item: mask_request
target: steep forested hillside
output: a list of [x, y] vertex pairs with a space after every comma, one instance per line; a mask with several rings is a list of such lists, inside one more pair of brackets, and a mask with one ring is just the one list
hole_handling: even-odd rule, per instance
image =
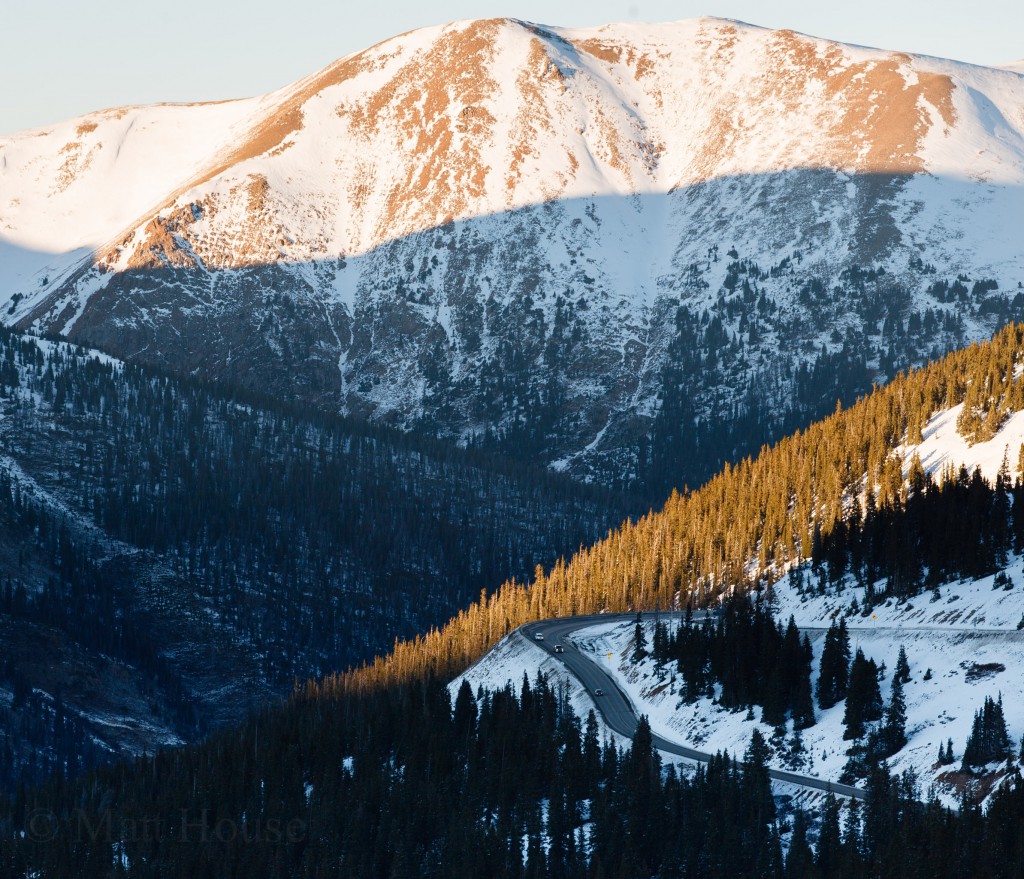
[[538, 572], [530, 587], [514, 582], [462, 613], [444, 629], [398, 646], [393, 654], [356, 675], [338, 682], [340, 686], [372, 686], [375, 681], [408, 679], [432, 670], [447, 675], [461, 670], [515, 626], [532, 619], [562, 614], [708, 604], [725, 592], [777, 578], [788, 566], [812, 556], [817, 545], [838, 542], [847, 513], [899, 508], [906, 497], [905, 471], [911, 468], [896, 452], [903, 443], [920, 443], [922, 428], [934, 412], [961, 404], [960, 433], [976, 441], [991, 436], [1010, 412], [1024, 408], [1024, 385], [1018, 368], [1024, 357], [1024, 325], [1010, 325], [991, 341], [951, 354], [924, 369], [900, 375], [891, 384], [753, 457], [730, 466], [699, 490], [672, 495], [662, 510], [622, 526], [605, 540], [544, 572]]
[[[691, 779], [656, 771], [648, 726], [642, 723], [631, 754], [596, 747], [595, 724], [573, 719], [566, 696], [538, 681], [489, 695], [462, 688], [453, 710], [441, 682], [524, 619], [592, 610], [704, 603], [769, 582], [804, 560], [825, 584], [847, 578], [885, 586], [865, 601], [902, 598], [929, 587], [931, 578], [990, 571], [1018, 543], [1021, 527], [1007, 470], [991, 485], [956, 470], [932, 481], [915, 458], [904, 462], [897, 450], [918, 443], [931, 414], [960, 405], [959, 431], [979, 443], [996, 434], [1009, 413], [1024, 408], [1024, 327], [1013, 325], [993, 339], [898, 379], [856, 405], [727, 470], [701, 490], [671, 497], [665, 507], [536, 577], [529, 588], [512, 582], [455, 618], [447, 627], [398, 646], [390, 657], [351, 674], [314, 684], [235, 731], [218, 733], [207, 743], [101, 772], [78, 784], [59, 783], [14, 797], [6, 808], [0, 854], [13, 867], [57, 875], [74, 862], [82, 875], [106, 875], [112, 862], [129, 875], [186, 875], [235, 868], [252, 875], [288, 872], [391, 876], [427, 868], [438, 876], [481, 869], [490, 875], [745, 874], [803, 877], [944, 876], [1017, 876], [1023, 863], [1024, 786], [1009, 763], [983, 814], [966, 795], [957, 814], [928, 799], [911, 774], [893, 779], [878, 762], [901, 748], [901, 705], [895, 689], [888, 709], [877, 692], [879, 670], [867, 655], [853, 656], [844, 694], [816, 689], [818, 703], [846, 698], [849, 741], [871, 757], [848, 768], [869, 790], [865, 807], [845, 810], [826, 800], [809, 835], [806, 816], [777, 816], [762, 769], [772, 751], [759, 733], [750, 739], [743, 766], [722, 755]], [[712, 651], [711, 664], [691, 678], [697, 691], [713, 677], [729, 705], [760, 704], [780, 721], [812, 722], [808, 644], [735, 598], [728, 624], [674, 641], [659, 633], [658, 656], [679, 661], [686, 687], [690, 655]], [[963, 760], [1013, 757], [997, 699], [980, 708]], [[746, 631], [761, 628], [753, 667]], [[960, 521], [952, 547], [934, 538]]]
[[[0, 552], [6, 562], [0, 582], [0, 619], [13, 632], [5, 642], [4, 673], [12, 693], [27, 681], [53, 736], [55, 700], [73, 701], [79, 720], [106, 731], [97, 735], [116, 755], [191, 737], [210, 725], [243, 718], [249, 707], [292, 688], [294, 681], [342, 670], [448, 617], [490, 585], [530, 571], [597, 538], [626, 513], [624, 500], [547, 473], [353, 426], [338, 418], [306, 415], [299, 409], [223, 397], [201, 386], [96, 357], [67, 345], [3, 332], [0, 345]], [[69, 662], [105, 679], [111, 717], [84, 717], [88, 700], [66, 677]], [[37, 626], [60, 644], [52, 674], [41, 673], [24, 626]], [[115, 657], [124, 667], [124, 681], [99, 670], [98, 656]], [[128, 735], [115, 720], [127, 715]], [[10, 709], [25, 714], [24, 699]], [[34, 745], [49, 739], [25, 734]]]

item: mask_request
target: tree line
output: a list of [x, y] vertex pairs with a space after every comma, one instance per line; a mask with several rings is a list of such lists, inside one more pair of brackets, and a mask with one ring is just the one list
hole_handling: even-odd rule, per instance
[[[864, 510], [855, 502], [846, 518], [837, 522], [827, 535], [816, 535], [812, 550], [812, 563], [819, 576], [819, 585], [841, 583], [848, 577], [865, 589], [867, 607], [891, 597], [905, 599], [949, 581], [964, 578], [976, 579], [997, 573], [1005, 565], [1010, 554], [1024, 552], [1024, 480], [1012, 480], [1006, 459], [991, 486], [977, 470], [948, 467], [938, 480], [925, 472], [916, 453], [909, 463], [906, 482], [889, 490], [885, 503], [878, 505], [873, 494], [868, 494]], [[902, 469], [902, 462], [896, 457], [890, 466], [894, 475]]]
[[[392, 653], [355, 672], [316, 685], [319, 689], [361, 688], [433, 674], [452, 675], [461, 671], [513, 628], [534, 619], [582, 613], [712, 605], [734, 589], [746, 591], [773, 581], [792, 566], [824, 556], [832, 541], [840, 541], [848, 511], [871, 517], [871, 509], [897, 511], [920, 489], [908, 488], [896, 449], [903, 444], [920, 442], [925, 424], [938, 411], [961, 404], [983, 422], [1001, 424], [1010, 412], [1024, 408], [1024, 384], [1016, 374], [1024, 356], [1024, 326], [1012, 323], [987, 342], [950, 354], [925, 368], [899, 375], [888, 385], [752, 457], [725, 466], [721, 473], [697, 490], [673, 493], [662, 509], [621, 525], [602, 541], [547, 569], [537, 568], [531, 581], [510, 581], [461, 612], [445, 626], [396, 645]], [[938, 517], [964, 490], [978, 492], [982, 479], [968, 476], [968, 486], [942, 488], [929, 509]], [[971, 555], [979, 545], [946, 534], [949, 552]], [[979, 528], [1001, 528], [994, 510], [979, 511]], [[898, 540], [898, 528], [884, 529], [889, 543]], [[941, 541], [921, 529], [921, 539]]]

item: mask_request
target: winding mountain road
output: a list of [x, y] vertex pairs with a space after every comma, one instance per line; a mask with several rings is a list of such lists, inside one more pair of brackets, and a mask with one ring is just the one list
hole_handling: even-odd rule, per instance
[[[590, 695], [608, 727], [620, 734], [632, 738], [640, 719], [637, 710], [612, 675], [567, 639], [571, 633], [600, 624], [620, 622], [634, 622], [636, 614], [602, 614], [550, 619], [527, 624], [520, 628], [520, 634], [562, 663], [581, 683]], [[856, 787], [797, 773], [770, 768], [769, 775], [773, 780], [815, 791], [831, 792], [838, 796], [860, 799], [865, 799], [865, 792]], [[707, 764], [713, 755], [664, 738], [656, 734], [652, 738], [657, 750]], [[562, 646], [562, 652], [555, 652], [556, 645]], [[595, 695], [599, 689], [603, 695]]]

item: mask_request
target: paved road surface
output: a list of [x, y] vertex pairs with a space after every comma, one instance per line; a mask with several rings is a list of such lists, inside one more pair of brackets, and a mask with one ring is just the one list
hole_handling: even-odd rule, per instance
[[[551, 619], [523, 625], [520, 630], [522, 635], [564, 664], [577, 678], [591, 695], [606, 724], [614, 731], [631, 738], [638, 724], [638, 715], [630, 700], [619, 687], [614, 677], [586, 654], [577, 649], [568, 639], [568, 635], [578, 630], [605, 623], [633, 622], [636, 614], [602, 614]], [[865, 792], [859, 788], [792, 772], [769, 769], [771, 779], [818, 791], [831, 791], [839, 796], [865, 799]], [[705, 763], [714, 755], [653, 735], [654, 746], [661, 751]], [[555, 645], [561, 645], [565, 652], [555, 653]], [[593, 696], [597, 689], [603, 690], [603, 696]], [[542, 642], [535, 639], [536, 634], [544, 635]]]

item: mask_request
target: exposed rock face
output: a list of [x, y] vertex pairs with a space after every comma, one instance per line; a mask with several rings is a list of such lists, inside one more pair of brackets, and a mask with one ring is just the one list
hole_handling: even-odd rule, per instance
[[[833, 400], [915, 358], [983, 336], [1008, 315], [1024, 272], [1024, 78], [1018, 73], [861, 48], [719, 20], [569, 31], [504, 20], [462, 22], [396, 37], [269, 96], [214, 106], [127, 108], [0, 140], [0, 255], [9, 322], [89, 342], [116, 354], [463, 440], [488, 434], [523, 454], [600, 479], [643, 474], [652, 441], [689, 430], [695, 420], [740, 418], [754, 393], [763, 406], [784, 409], [800, 391], [794, 373], [823, 356], [862, 356], [860, 384], [837, 375], [815, 392]], [[967, 295], [935, 294], [960, 276]]]

